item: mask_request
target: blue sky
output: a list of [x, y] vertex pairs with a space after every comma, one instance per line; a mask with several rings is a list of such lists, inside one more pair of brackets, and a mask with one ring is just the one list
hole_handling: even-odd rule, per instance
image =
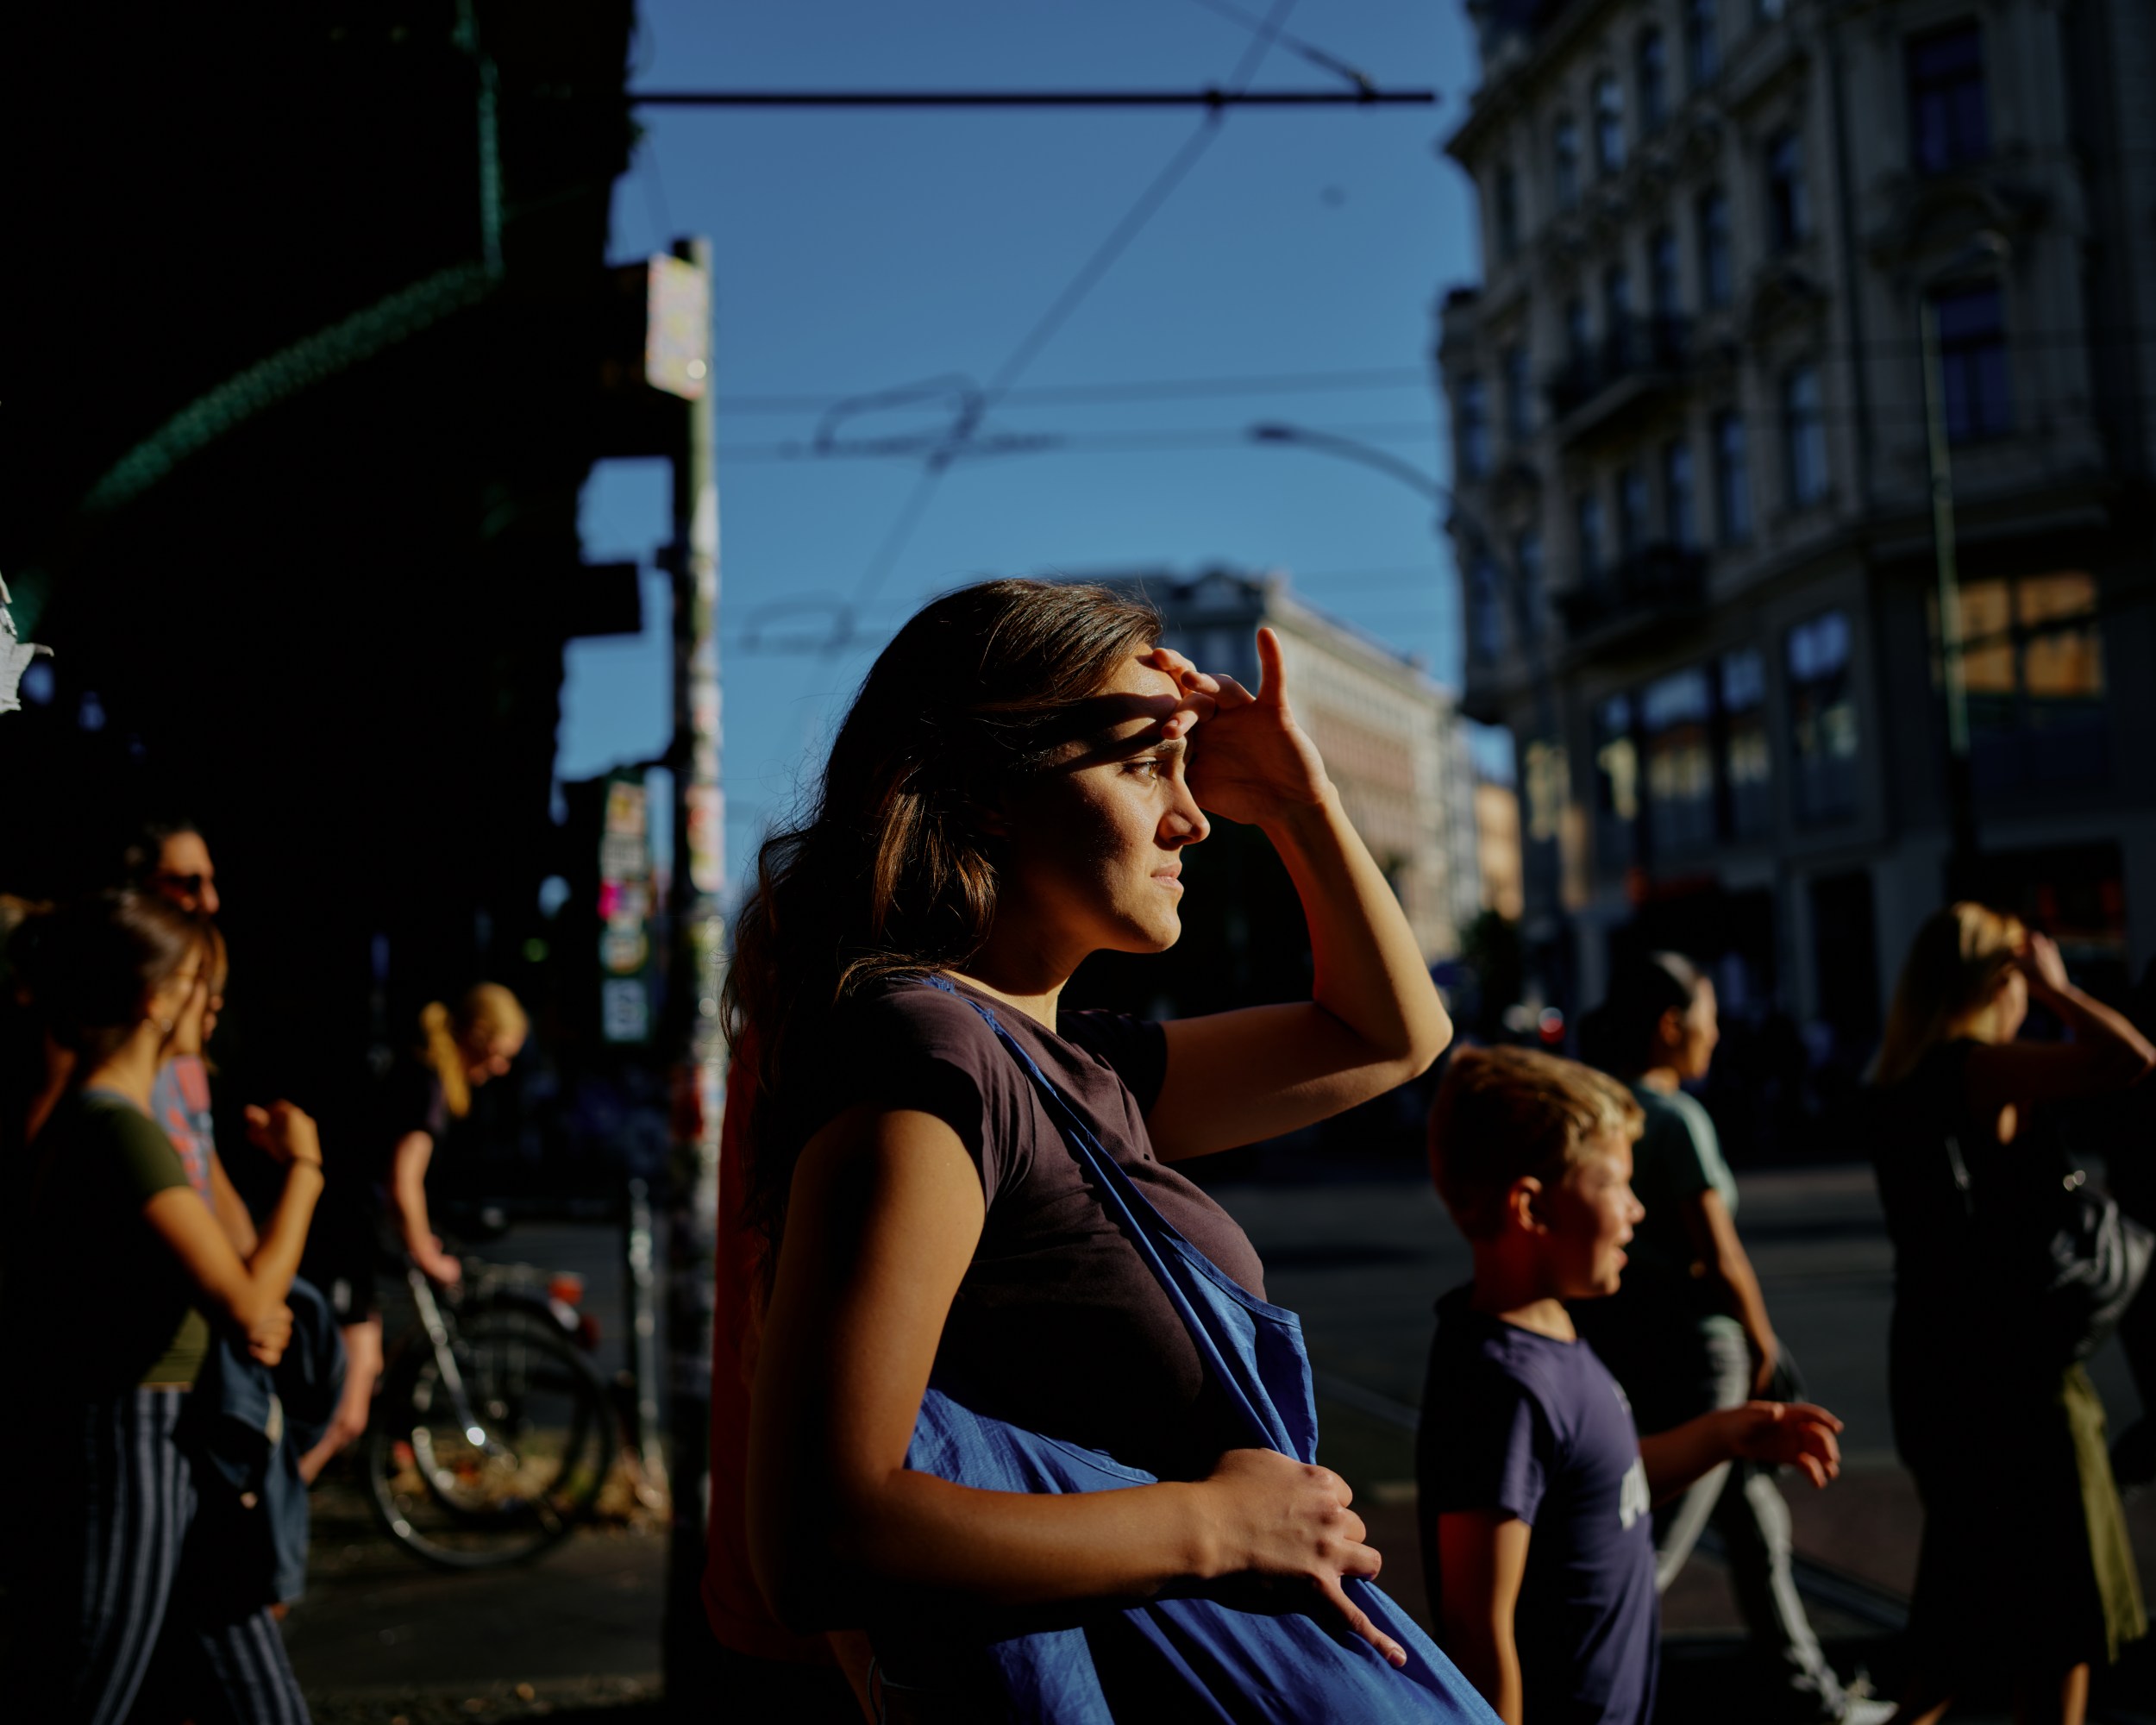
[[[1284, 28], [1393, 88], [1435, 87], [1437, 108], [1238, 111], [988, 417], [986, 429], [1107, 446], [960, 461], [937, 483], [904, 549], [860, 610], [861, 645], [833, 655], [749, 651], [751, 629], [784, 602], [854, 600], [922, 472], [918, 461], [800, 457], [824, 402], [951, 375], [991, 380], [1201, 122], [1194, 110], [644, 110], [645, 139], [615, 195], [612, 253], [629, 260], [693, 232], [714, 242], [728, 862], [738, 875], [764, 825], [787, 807], [881, 638], [934, 592], [986, 575], [1232, 564], [1288, 571], [1306, 599], [1426, 659], [1441, 681], [1458, 681], [1457, 585], [1429, 501], [1395, 480], [1314, 451], [1250, 445], [1250, 423], [1281, 420], [1363, 437], [1439, 477], [1451, 467], [1427, 364], [1438, 298], [1478, 272], [1468, 185], [1434, 146], [1458, 122], [1475, 71], [1470, 34], [1457, 0], [1299, 0]], [[1200, 88], [1227, 78], [1252, 34], [1199, 0], [833, 0], [829, 3], [645, 2], [632, 88]], [[663, 583], [648, 575], [645, 636], [571, 644], [558, 768], [573, 778], [659, 751], [668, 724]], [[648, 559], [668, 535], [664, 465], [613, 463], [599, 469], [583, 499], [587, 560]], [[876, 436], [940, 426], [949, 416], [933, 402], [857, 418], [848, 431]], [[1318, 87], [1327, 75], [1276, 45], [1255, 74], [1258, 86]], [[1318, 387], [1249, 382], [1333, 373]], [[1073, 386], [1119, 398], [1057, 398]], [[1220, 0], [1258, 15], [1269, 0]]]

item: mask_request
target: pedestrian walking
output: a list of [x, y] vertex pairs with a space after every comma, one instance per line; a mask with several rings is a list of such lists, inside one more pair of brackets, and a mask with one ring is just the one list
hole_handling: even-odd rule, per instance
[[[1620, 1289], [1576, 1310], [1574, 1321], [1625, 1389], [1642, 1432], [1665, 1432], [1702, 1414], [1759, 1398], [1798, 1399], [1796, 1378], [1785, 1362], [1735, 1220], [1739, 1193], [1708, 1110], [1682, 1087], [1706, 1078], [1720, 1034], [1714, 984], [1683, 956], [1662, 951], [1618, 966], [1605, 1000], [1583, 1027], [1583, 1045], [1596, 1065], [1626, 1083], [1644, 1118], [1633, 1153], [1633, 1187], [1644, 1208]], [[1756, 1649], [1771, 1660], [1788, 1721], [1878, 1725], [1893, 1713], [1892, 1704], [1849, 1694], [1827, 1659], [1792, 1578], [1792, 1520], [1771, 1467], [1737, 1460], [1709, 1471], [1655, 1511], [1656, 1588], [1666, 1592], [1711, 1521], [1720, 1535], [1734, 1591]]]
[[1464, 1049], [1456, 1055], [1431, 1109], [1429, 1146], [1433, 1182], [1474, 1253], [1473, 1280], [1439, 1301], [1417, 1446], [1418, 1517], [1440, 1640], [1509, 1725], [1646, 1725], [1653, 1713], [1660, 1621], [1651, 1509], [1739, 1460], [1796, 1466], [1821, 1487], [1839, 1471], [1839, 1420], [1818, 1406], [1748, 1398], [1642, 1437], [1623, 1389], [1575, 1326], [1574, 1314], [1618, 1293], [1644, 1209], [1630, 1182], [1643, 1110], [1615, 1082], [1580, 1064], [1533, 1051]]
[[205, 837], [192, 819], [176, 815], [154, 818], [142, 825], [127, 848], [123, 859], [128, 883], [162, 897], [191, 915], [214, 919], [222, 907], [216, 869]]
[[385, 1257], [406, 1258], [440, 1287], [455, 1287], [461, 1276], [461, 1260], [445, 1249], [430, 1218], [425, 1182], [437, 1152], [471, 1110], [473, 1090], [509, 1072], [528, 1034], [528, 1017], [511, 990], [485, 982], [467, 990], [454, 1010], [438, 1000], [422, 1009], [417, 1047], [391, 1070], [381, 1114], [367, 1132], [368, 1149], [333, 1176], [301, 1272], [329, 1297], [346, 1347], [347, 1371], [342, 1402], [325, 1435], [301, 1462], [302, 1475], [310, 1481], [367, 1427], [385, 1356], [376, 1271]]
[[154, 1668], [172, 1691], [157, 1697], [175, 1716], [229, 1717], [243, 1725], [292, 1725], [307, 1713], [266, 1606], [266, 1576], [235, 1565], [226, 1541], [197, 1536], [197, 1490], [184, 1414], [217, 1327], [265, 1365], [281, 1358], [293, 1322], [285, 1301], [323, 1178], [314, 1123], [288, 1103], [248, 1110], [251, 1137], [285, 1170], [282, 1194], [253, 1254], [238, 1253], [150, 1113], [152, 1087], [180, 1019], [205, 991], [204, 934], [195, 920], [154, 895], [121, 891], [62, 908], [40, 948], [33, 979], [48, 1023], [75, 1057], [75, 1080], [29, 1148], [28, 1187], [13, 1220], [7, 1283], [22, 1383], [35, 1387], [41, 1418], [11, 1422], [9, 1477], [22, 1484], [9, 1548], [14, 1569], [9, 1666], [0, 1687], [22, 1717], [74, 1725], [117, 1725], [149, 1703], [144, 1682]]
[[[1872, 1070], [1876, 1170], [1896, 1257], [1896, 1296], [1890, 1337], [1890, 1389], [1897, 1449], [1915, 1477], [1926, 1515], [1909, 1625], [1911, 1672], [1896, 1725], [1931, 1725], [1977, 1677], [2010, 1675], [2018, 1720], [2078, 1725], [2085, 1713], [2091, 1668], [2147, 1632], [2142, 1597], [2106, 1449], [2103, 1408], [2079, 1358], [2097, 1337], [2086, 1308], [2076, 1318], [2059, 1245], [2091, 1238], [2090, 1201], [2059, 1130], [2059, 1104], [2125, 1088], [2150, 1071], [2156, 1051], [2126, 1019], [2074, 987], [2053, 941], [1984, 905], [1962, 901], [1933, 914], [1919, 930], [1902, 970]], [[2057, 1044], [2017, 1040], [2033, 1000], [2071, 1034]]]
[[[1410, 929], [1292, 712], [1281, 643], [1261, 630], [1257, 693], [1156, 649], [1161, 621], [1149, 605], [1099, 587], [1005, 580], [949, 593], [912, 618], [875, 662], [842, 725], [806, 817], [763, 845], [758, 888], [739, 917], [726, 1005], [737, 1051], [753, 1033], [752, 1216], [776, 1247], [751, 1408], [748, 1545], [765, 1597], [791, 1628], [868, 1630], [872, 1699], [891, 1717], [1073, 1720], [1268, 1716], [1318, 1721], [1488, 1720], [1486, 1707], [1404, 1613], [1368, 1584], [1380, 1567], [1342, 1481], [1317, 1464], [1307, 1364], [1293, 1317], [1264, 1302], [1263, 1267], [1242, 1229], [1174, 1164], [1331, 1116], [1425, 1070], [1451, 1032]], [[1300, 889], [1317, 977], [1312, 1000], [1163, 1024], [1059, 1008], [1069, 975], [1091, 951], [1160, 952], [1178, 938], [1184, 861], [1219, 817], [1260, 825]]]

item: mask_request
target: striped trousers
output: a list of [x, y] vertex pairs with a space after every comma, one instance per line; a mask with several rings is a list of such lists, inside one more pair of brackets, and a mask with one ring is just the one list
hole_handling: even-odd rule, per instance
[[135, 1389], [66, 1409], [79, 1420], [40, 1433], [48, 1440], [18, 1486], [44, 1510], [32, 1509], [13, 1575], [15, 1633], [2, 1694], [32, 1703], [19, 1717], [63, 1725], [126, 1725], [130, 1719], [191, 1718], [199, 1725], [309, 1725], [308, 1710], [263, 1596], [266, 1587], [233, 1571], [227, 1549], [199, 1509], [191, 1465], [173, 1435], [188, 1396], [179, 1390]]

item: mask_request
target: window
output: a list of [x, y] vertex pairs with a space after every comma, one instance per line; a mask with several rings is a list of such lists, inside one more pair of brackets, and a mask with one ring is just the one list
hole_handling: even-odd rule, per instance
[[1695, 666], [1655, 681], [1643, 691], [1640, 703], [1650, 837], [1657, 856], [1678, 855], [1709, 845], [1715, 837], [1715, 795], [1712, 697], [1706, 669]]
[[1543, 547], [1539, 532], [1532, 529], [1521, 532], [1515, 541], [1514, 569], [1519, 586], [1518, 599], [1524, 632], [1530, 642], [1540, 641], [1545, 627], [1545, 580]]
[[1689, 442], [1679, 439], [1664, 445], [1662, 456], [1665, 530], [1668, 540], [1681, 550], [1696, 550], [1699, 543], [1692, 449]]
[[2103, 782], [2109, 772], [2106, 680], [2096, 579], [2085, 571], [2065, 571], [1963, 582], [1960, 593], [1972, 780], [1981, 794]]
[[1638, 744], [1634, 733], [1633, 703], [1628, 695], [1616, 694], [1599, 704], [1594, 714], [1598, 859], [1605, 869], [1630, 867], [1638, 858], [1638, 822], [1640, 792]]
[[1818, 824], [1846, 819], [1856, 811], [1858, 797], [1858, 718], [1851, 664], [1851, 630], [1846, 613], [1833, 609], [1790, 630], [1787, 637], [1794, 811], [1800, 822]]
[[1611, 267], [1604, 271], [1601, 279], [1602, 318], [1605, 337], [1613, 341], [1620, 338], [1630, 319], [1631, 298], [1628, 271], [1622, 265]]
[[1516, 254], [1519, 245], [1519, 211], [1517, 178], [1510, 166], [1499, 167], [1495, 177], [1493, 198], [1494, 224], [1496, 250], [1501, 260], [1508, 261]]
[[1553, 139], [1553, 188], [1555, 203], [1560, 210], [1570, 210], [1576, 207], [1579, 196], [1579, 141], [1576, 122], [1568, 116], [1557, 121]]
[[1912, 166], [1919, 173], [1936, 173], [1987, 159], [1990, 150], [1981, 36], [1977, 23], [1972, 21], [1908, 42], [1906, 55]]
[[1503, 359], [1504, 409], [1507, 439], [1516, 444], [1523, 444], [1531, 439], [1533, 430], [1533, 402], [1529, 354], [1525, 344], [1515, 344], [1507, 348]]
[[1764, 23], [1777, 21], [1783, 16], [1785, 10], [1785, 0], [1757, 0], [1758, 19]]
[[1720, 307], [1729, 305], [1733, 297], [1733, 274], [1731, 252], [1730, 215], [1727, 196], [1717, 189], [1701, 195], [1695, 208], [1701, 297], [1705, 306]]
[[1764, 656], [1756, 649], [1743, 649], [1722, 656], [1718, 668], [1727, 831], [1733, 839], [1750, 839], [1767, 836], [1772, 830], [1771, 751], [1766, 727]]
[[1667, 116], [1667, 59], [1665, 41], [1660, 30], [1650, 28], [1640, 34], [1636, 49], [1635, 82], [1640, 128], [1643, 134], [1658, 128]]
[[1673, 322], [1680, 314], [1682, 298], [1677, 241], [1673, 231], [1664, 227], [1651, 235], [1648, 242], [1651, 308], [1653, 317], [1665, 324]]
[[1462, 476], [1476, 480], [1487, 475], [1491, 467], [1491, 437], [1486, 385], [1481, 375], [1470, 375], [1458, 380], [1455, 393], [1457, 458], [1458, 470]]
[[1593, 492], [1583, 493], [1576, 500], [1576, 532], [1580, 586], [1584, 587], [1599, 582], [1603, 574], [1603, 521], [1601, 499]]
[[1766, 156], [1766, 192], [1770, 243], [1775, 252], [1789, 252], [1802, 242], [1810, 229], [1801, 141], [1795, 131], [1779, 132], [1769, 143]]
[[1623, 98], [1620, 86], [1615, 75], [1605, 72], [1597, 78], [1594, 87], [1595, 150], [1597, 172], [1605, 176], [1621, 171], [1626, 160], [1626, 141], [1623, 121]]
[[1946, 427], [1950, 442], [1962, 443], [2006, 435], [2012, 430], [2011, 400], [2001, 291], [1993, 284], [1933, 295]]
[[1700, 89], [1711, 83], [1719, 73], [1720, 63], [1715, 0], [1683, 0], [1683, 23], [1688, 78], [1693, 90]]
[[1745, 543], [1752, 536], [1752, 523], [1745, 428], [1741, 416], [1733, 410], [1717, 413], [1714, 421], [1716, 495], [1720, 543], [1732, 546]]
[[1643, 555], [1651, 534], [1648, 485], [1645, 475], [1637, 466], [1627, 466], [1618, 477], [1618, 525], [1620, 557], [1629, 561]]
[[1568, 360], [1575, 365], [1584, 364], [1591, 353], [1592, 342], [1586, 304], [1583, 298], [1575, 295], [1565, 303], [1563, 314]]
[[1506, 643], [1501, 580], [1495, 563], [1486, 553], [1476, 555], [1470, 566], [1469, 579], [1470, 639], [1476, 660], [1486, 665], [1498, 662], [1504, 656]]
[[1827, 489], [1827, 447], [1817, 368], [1805, 364], [1791, 369], [1783, 379], [1782, 405], [1787, 502], [1791, 508], [1803, 508], [1821, 501]]

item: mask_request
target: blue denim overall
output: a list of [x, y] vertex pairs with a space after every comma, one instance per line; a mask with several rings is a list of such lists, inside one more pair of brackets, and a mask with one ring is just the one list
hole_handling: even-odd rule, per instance
[[[1254, 1725], [1438, 1722], [1497, 1725], [1495, 1714], [1406, 1612], [1370, 1583], [1349, 1578], [1345, 1591], [1408, 1655], [1398, 1670], [1365, 1642], [1300, 1613], [1261, 1614], [1195, 1596], [1160, 1598], [1134, 1608], [1090, 1611], [1081, 1624], [986, 1640], [912, 1628], [877, 1640], [880, 1672], [894, 1690], [918, 1694], [924, 1716], [1094, 1725], [1154, 1718]], [[1181, 1236], [1158, 1213], [991, 1010], [968, 1000], [1029, 1075], [1105, 1207], [1161, 1283], [1192, 1337], [1208, 1374], [1246, 1430], [1248, 1444], [1314, 1462], [1318, 1433], [1310, 1371], [1296, 1314], [1255, 1299]], [[932, 1382], [924, 1396], [906, 1465], [972, 1488], [1028, 1492], [1100, 1491], [1156, 1483], [1155, 1476], [968, 1408]]]

